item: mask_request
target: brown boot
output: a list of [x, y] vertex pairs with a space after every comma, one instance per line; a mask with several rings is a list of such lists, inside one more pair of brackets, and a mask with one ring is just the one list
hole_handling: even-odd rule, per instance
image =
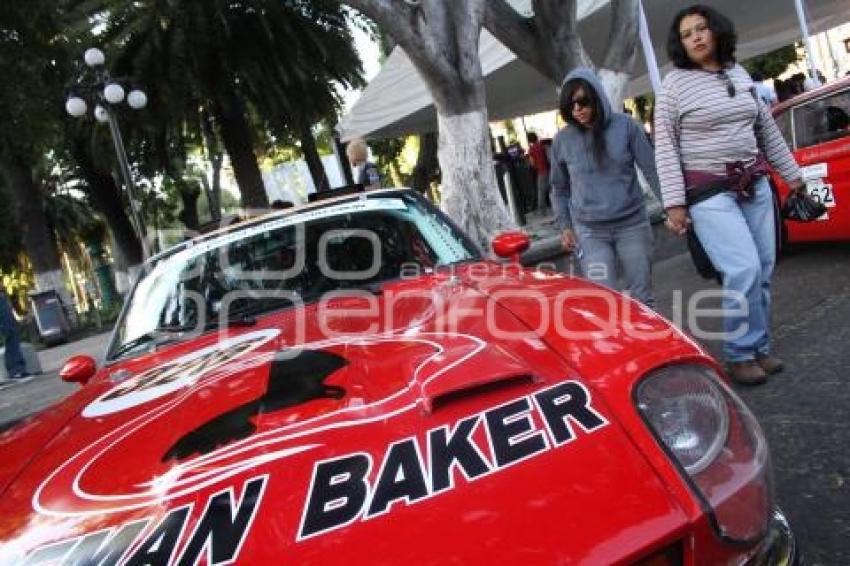
[[780, 372], [784, 369], [784, 364], [782, 360], [767, 354], [762, 355], [760, 354], [756, 356], [756, 361], [761, 368], [768, 374], [772, 375]]
[[738, 383], [745, 385], [755, 385], [763, 383], [767, 380], [767, 374], [763, 368], [754, 360], [748, 360], [739, 362], [730, 362], [728, 365], [728, 372], [730, 377]]

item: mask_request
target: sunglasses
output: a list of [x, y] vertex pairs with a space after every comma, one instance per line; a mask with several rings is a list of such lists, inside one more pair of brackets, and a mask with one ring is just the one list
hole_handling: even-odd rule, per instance
[[592, 102], [590, 98], [586, 96], [582, 96], [576, 98], [571, 101], [571, 108], [577, 106], [580, 108], [586, 108], [590, 106]]
[[729, 97], [734, 97], [736, 94], [736, 90], [734, 85], [731, 79], [727, 73], [725, 69], [718, 72], [718, 77], [725, 82], [725, 83]]

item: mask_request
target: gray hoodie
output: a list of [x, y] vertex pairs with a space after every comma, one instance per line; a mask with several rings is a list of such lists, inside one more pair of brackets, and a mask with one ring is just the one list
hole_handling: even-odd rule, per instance
[[659, 182], [656, 172], [653, 150], [642, 127], [626, 114], [612, 112], [610, 101], [594, 72], [586, 68], [577, 68], [568, 74], [563, 84], [576, 77], [587, 81], [596, 92], [602, 107], [602, 121], [608, 158], [597, 164], [593, 154], [593, 132], [568, 125], [555, 136], [551, 151], [551, 178], [553, 206], [560, 229], [572, 228], [573, 220], [583, 223], [614, 222], [631, 222], [639, 215], [645, 214], [644, 196], [638, 181], [635, 163], [639, 166], [654, 193], [660, 198]]

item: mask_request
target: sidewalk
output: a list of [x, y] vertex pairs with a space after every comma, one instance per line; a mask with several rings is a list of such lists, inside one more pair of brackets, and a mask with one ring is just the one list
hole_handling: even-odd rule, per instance
[[37, 353], [42, 367], [42, 373], [23, 383], [5, 382], [0, 386], [0, 431], [5, 430], [21, 419], [31, 414], [36, 413], [63, 399], [79, 389], [78, 385], [62, 381], [57, 374], [67, 359], [74, 355], [87, 354], [94, 356], [99, 366], [112, 331], [42, 350]]

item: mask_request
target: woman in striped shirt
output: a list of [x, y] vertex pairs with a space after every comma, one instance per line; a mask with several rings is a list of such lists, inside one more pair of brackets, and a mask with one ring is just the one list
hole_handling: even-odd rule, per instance
[[724, 351], [732, 378], [743, 383], [756, 384], [782, 369], [782, 362], [769, 354], [770, 285], [775, 262], [775, 224], [772, 195], [767, 174], [768, 162], [796, 192], [803, 187], [800, 171], [767, 108], [758, 102], [750, 76], [734, 59], [736, 37], [731, 22], [712, 8], [696, 5], [680, 11], [673, 20], [668, 39], [668, 53], [676, 68], [665, 77], [655, 110], [656, 163], [670, 230], [684, 235], [691, 225], [714, 266], [723, 275]]

